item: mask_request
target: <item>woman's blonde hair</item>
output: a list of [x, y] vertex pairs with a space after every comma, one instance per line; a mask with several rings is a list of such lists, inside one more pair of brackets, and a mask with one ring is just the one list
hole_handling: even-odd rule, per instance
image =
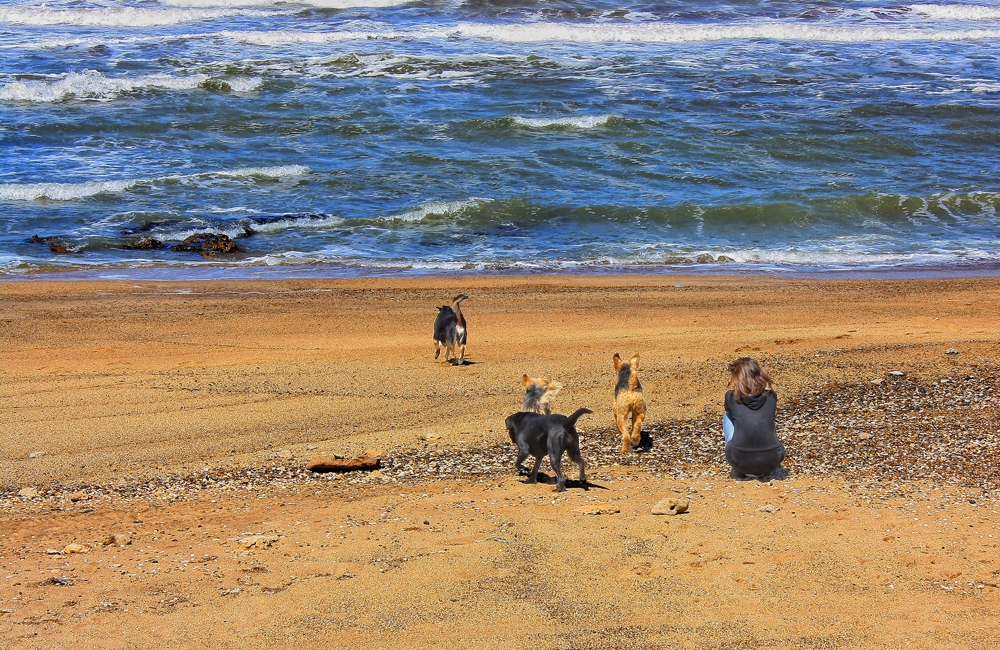
[[756, 360], [748, 357], [743, 357], [732, 362], [729, 366], [730, 376], [730, 384], [733, 388], [737, 401], [741, 401], [740, 397], [760, 394], [775, 388], [774, 381], [761, 367]]

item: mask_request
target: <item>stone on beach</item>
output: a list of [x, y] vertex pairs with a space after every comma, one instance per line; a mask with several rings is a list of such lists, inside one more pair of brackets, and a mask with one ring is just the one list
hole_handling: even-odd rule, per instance
[[18, 496], [26, 498], [30, 498], [37, 497], [38, 493], [37, 489], [30, 487], [25, 487], [18, 492]]
[[184, 251], [201, 253], [205, 257], [213, 257], [219, 253], [223, 253], [227, 254], [240, 252], [240, 250], [235, 242], [227, 235], [220, 233], [218, 234], [207, 232], [192, 234], [181, 243], [171, 247], [171, 251]]
[[663, 499], [656, 503], [652, 508], [651, 512], [655, 515], [668, 515], [672, 516], [687, 512], [690, 504], [689, 499], [685, 497], [672, 497]]
[[62, 554], [87, 553], [91, 551], [90, 547], [82, 544], [76, 543], [71, 543], [62, 548]]
[[585, 515], [595, 515], [616, 514], [620, 512], [620, 507], [609, 504], [589, 504], [587, 505], [576, 508], [577, 513]]
[[380, 469], [381, 465], [381, 458], [368, 456], [364, 456], [352, 459], [344, 459], [333, 456], [324, 456], [314, 459], [306, 464], [306, 469], [310, 471], [319, 473], [330, 472], [369, 471]]
[[127, 243], [123, 245], [123, 249], [128, 250], [153, 250], [161, 248], [163, 244], [161, 241], [151, 237], [145, 237], [132, 242]]
[[105, 546], [118, 546], [123, 547], [132, 544], [131, 536], [121, 533], [111, 533], [104, 536], [101, 543]]

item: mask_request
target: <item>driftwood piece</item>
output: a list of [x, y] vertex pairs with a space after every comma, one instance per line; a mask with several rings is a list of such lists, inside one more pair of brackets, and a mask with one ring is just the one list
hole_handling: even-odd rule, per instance
[[324, 456], [311, 460], [306, 466], [307, 470], [320, 473], [331, 472], [370, 471], [379, 469], [381, 465], [381, 458], [366, 456], [350, 459], [339, 459], [333, 456]]

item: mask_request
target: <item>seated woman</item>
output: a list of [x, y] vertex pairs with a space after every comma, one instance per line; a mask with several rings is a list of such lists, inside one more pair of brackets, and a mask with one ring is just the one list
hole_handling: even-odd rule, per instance
[[774, 390], [774, 382], [754, 359], [745, 357], [732, 362], [729, 367], [731, 389], [725, 394], [726, 413], [723, 419], [723, 425], [727, 460], [733, 468], [731, 475], [733, 479], [744, 480], [768, 476], [779, 467], [785, 456], [785, 449], [776, 436], [775, 420], [777, 396]]

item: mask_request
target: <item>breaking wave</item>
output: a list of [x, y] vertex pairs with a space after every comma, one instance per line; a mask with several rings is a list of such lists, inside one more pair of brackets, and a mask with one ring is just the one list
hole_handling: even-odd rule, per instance
[[296, 165], [269, 167], [250, 167], [185, 175], [175, 175], [152, 178], [131, 179], [108, 181], [91, 181], [75, 183], [0, 184], [0, 200], [11, 201], [28, 201], [42, 199], [61, 201], [74, 200], [104, 194], [117, 194], [134, 188], [141, 185], [197, 180], [259, 178], [272, 178], [276, 179], [303, 175], [311, 171], [308, 167]]
[[513, 117], [514, 124], [524, 127], [537, 129], [552, 128], [562, 128], [591, 129], [606, 126], [614, 116], [608, 115], [600, 116], [569, 117], [559, 118], [529, 118], [518, 116]]
[[940, 5], [936, 4], [918, 4], [907, 7], [914, 12], [926, 17], [942, 19], [961, 20], [1000, 20], [1000, 7], [981, 6], [977, 5], [951, 4]]
[[55, 9], [42, 7], [16, 7], [0, 8], [0, 23], [39, 26], [66, 25], [113, 27], [127, 28], [168, 26], [182, 23], [214, 19], [236, 15], [259, 17], [272, 16], [275, 12], [231, 8], [209, 9], [186, 9], [180, 8], [166, 9], [113, 8]]

